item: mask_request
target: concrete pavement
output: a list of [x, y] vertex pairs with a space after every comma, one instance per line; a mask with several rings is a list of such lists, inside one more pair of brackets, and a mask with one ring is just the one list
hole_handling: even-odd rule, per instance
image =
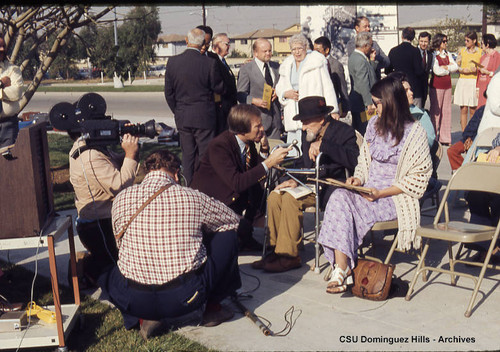
[[[251, 269], [250, 263], [259, 258], [259, 253], [239, 256], [243, 283], [242, 292], [250, 291], [251, 297], [241, 302], [264, 320], [273, 324], [269, 327], [275, 334], [287, 326], [287, 320], [292, 323], [287, 337], [265, 336], [251, 320], [238, 312], [231, 321], [212, 328], [190, 326], [180, 329], [179, 333], [208, 347], [224, 351], [315, 351], [338, 350], [443, 350], [447, 351], [464, 350], [498, 350], [500, 343], [498, 332], [500, 320], [497, 310], [500, 303], [500, 274], [489, 270], [482, 284], [472, 316], [465, 319], [464, 313], [471, 295], [473, 285], [470, 279], [460, 278], [456, 287], [449, 285], [450, 276], [433, 273], [426, 284], [419, 279], [412, 299], [408, 302], [402, 297], [395, 297], [383, 302], [375, 302], [359, 299], [348, 294], [332, 295], [325, 293], [326, 283], [322, 278], [328, 263], [321, 257], [321, 276], [309, 270], [314, 261], [314, 244], [306, 240], [304, 251], [300, 253], [305, 264], [299, 269], [280, 274], [271, 274]], [[405, 281], [412, 279], [417, 262], [417, 257], [396, 252], [391, 262], [396, 264], [395, 275]], [[0, 257], [22, 265], [33, 271], [35, 256], [35, 249], [0, 251]], [[65, 283], [68, 253], [67, 239], [57, 243], [59, 277], [60, 283]], [[438, 247], [429, 254], [428, 261], [438, 266], [448, 267], [445, 243], [440, 243]], [[439, 178], [445, 186], [451, 175], [449, 164], [445, 152], [438, 171]], [[39, 256], [39, 274], [48, 276], [47, 250], [42, 250]], [[459, 140], [458, 108], [453, 105], [453, 141]], [[469, 219], [467, 208], [459, 206], [450, 209], [454, 218]], [[377, 241], [383, 244], [377, 255], [383, 259], [390, 243], [380, 237]], [[305, 220], [305, 233], [312, 231], [313, 225], [312, 217], [307, 216]], [[432, 217], [422, 217], [422, 223], [432, 222]], [[82, 249], [81, 243], [77, 240], [77, 250]], [[233, 310], [238, 311], [231, 303], [226, 302]], [[479, 269], [473, 268], [468, 271], [477, 273]], [[99, 298], [99, 290], [94, 295]]]

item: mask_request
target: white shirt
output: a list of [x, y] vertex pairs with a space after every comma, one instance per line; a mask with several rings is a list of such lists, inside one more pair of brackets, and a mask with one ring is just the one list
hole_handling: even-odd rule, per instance
[[[242, 159], [244, 165], [245, 164], [246, 156], [246, 150], [245, 152], [246, 144], [236, 135], [235, 134], [236, 140], [240, 149], [240, 154], [242, 155]], [[262, 164], [263, 165], [266, 172], [268, 171], [268, 167], [267, 166], [263, 161]], [[264, 158], [266, 158], [266, 156], [261, 153], [259, 154]]]
[[[265, 78], [265, 71], [264, 67], [265, 63], [257, 58], [254, 59], [258, 67], [264, 78]], [[268, 64], [270, 73], [273, 80], [274, 85], [276, 85], [276, 79], [273, 71], [270, 66], [269, 62], [266, 64]]]
[[11, 64], [8, 60], [4, 60], [6, 61], [0, 62], [0, 79], [7, 76], [10, 77], [11, 85], [0, 90], [0, 98], [2, 105], [2, 110], [0, 113], [0, 117], [9, 117], [17, 114], [20, 110], [20, 105], [19, 100], [21, 99], [23, 92], [23, 81], [21, 72], [18, 66]]

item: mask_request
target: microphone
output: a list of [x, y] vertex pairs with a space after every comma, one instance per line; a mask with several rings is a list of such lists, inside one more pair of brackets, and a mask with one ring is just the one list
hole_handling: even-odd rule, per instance
[[296, 139], [295, 139], [290, 143], [286, 143], [277, 145], [275, 148], [279, 147], [286, 148], [291, 147], [289, 146], [294, 146], [294, 147], [298, 144], [298, 140]]

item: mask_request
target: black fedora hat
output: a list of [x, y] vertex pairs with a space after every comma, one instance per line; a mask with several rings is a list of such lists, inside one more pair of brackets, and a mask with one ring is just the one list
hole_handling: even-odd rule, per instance
[[327, 106], [324, 97], [318, 96], [311, 96], [300, 99], [298, 102], [298, 107], [299, 113], [293, 117], [293, 120], [298, 120], [302, 121], [314, 118], [323, 117], [328, 114], [333, 110], [333, 106]]

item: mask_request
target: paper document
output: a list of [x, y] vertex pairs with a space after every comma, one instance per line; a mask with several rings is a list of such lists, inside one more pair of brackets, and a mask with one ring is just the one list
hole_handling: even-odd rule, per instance
[[317, 180], [318, 182], [326, 184], [344, 188], [356, 191], [370, 195], [372, 194], [371, 189], [365, 187], [359, 186], [350, 185], [340, 181], [331, 178], [327, 178], [324, 180], [319, 180], [312, 178], [308, 178], [309, 181], [315, 181]]
[[271, 105], [271, 101], [273, 90], [272, 86], [271, 86], [266, 83], [264, 84], [262, 100], [266, 101], [267, 103], [267, 109], [270, 110]]
[[[478, 156], [476, 161], [479, 162], [488, 162], [487, 159], [487, 153], [480, 153]], [[495, 162], [496, 163], [500, 163], [500, 155]]]
[[290, 194], [296, 199], [298, 199], [310, 194], [313, 193], [314, 185], [311, 185], [310, 188], [300, 185], [296, 187], [289, 187], [278, 190], [273, 190], [273, 192], [279, 193], [286, 192]]

